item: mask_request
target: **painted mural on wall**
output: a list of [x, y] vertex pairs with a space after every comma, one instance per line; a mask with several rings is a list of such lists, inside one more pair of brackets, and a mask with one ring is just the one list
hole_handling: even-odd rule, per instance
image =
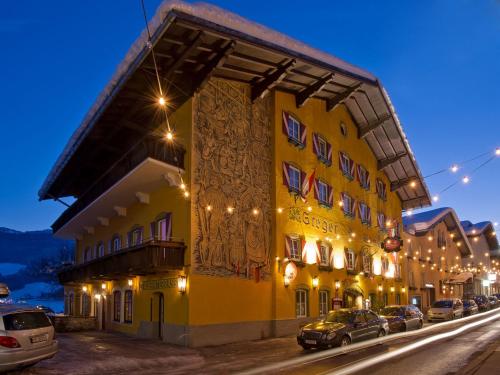
[[271, 101], [269, 97], [252, 105], [249, 98], [250, 86], [220, 79], [211, 79], [195, 98], [193, 104], [194, 115], [192, 171], [193, 203], [193, 232], [195, 240], [192, 256], [192, 262], [195, 273], [225, 276], [235, 276], [258, 280], [268, 278], [270, 274], [271, 188]]

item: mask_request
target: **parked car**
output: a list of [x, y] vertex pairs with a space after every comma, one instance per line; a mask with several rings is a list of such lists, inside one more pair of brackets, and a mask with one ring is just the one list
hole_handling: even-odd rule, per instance
[[486, 311], [490, 309], [491, 307], [491, 305], [488, 298], [484, 295], [476, 295], [478, 296], [474, 296], [473, 298], [477, 305], [478, 305], [479, 311]]
[[500, 303], [499, 299], [495, 296], [488, 296], [488, 299], [490, 303], [490, 308], [495, 308], [500, 307]]
[[301, 328], [297, 336], [297, 342], [305, 349], [309, 349], [315, 347], [325, 348], [335, 346], [343, 346], [348, 345], [352, 342], [377, 337], [384, 336], [389, 333], [389, 328], [387, 320], [378, 316], [377, 314], [370, 310], [352, 309], [341, 309], [330, 311], [323, 320], [308, 324]]
[[442, 299], [434, 302], [428, 312], [428, 322], [437, 321], [445, 321], [463, 317], [463, 313], [464, 313], [462, 301], [459, 299]]
[[424, 316], [420, 310], [416, 306], [412, 305], [393, 305], [384, 307], [380, 312], [380, 315], [388, 321], [390, 332], [399, 332], [406, 331], [410, 329], [418, 329], [422, 328]]
[[54, 338], [54, 327], [45, 313], [27, 305], [9, 304], [2, 304], [0, 307], [0, 372], [14, 370], [32, 365], [42, 360], [53, 357], [58, 352], [58, 342]]
[[463, 300], [463, 315], [466, 316], [477, 314], [479, 312], [479, 308], [475, 301], [471, 299], [467, 299], [469, 300]]
[[37, 305], [36, 308], [37, 310], [41, 310], [42, 311], [48, 316], [51, 321], [52, 324], [54, 324], [55, 317], [56, 313], [49, 307], [41, 305]]
[[10, 293], [10, 291], [6, 283], [0, 283], [0, 298], [5, 298], [9, 297]]

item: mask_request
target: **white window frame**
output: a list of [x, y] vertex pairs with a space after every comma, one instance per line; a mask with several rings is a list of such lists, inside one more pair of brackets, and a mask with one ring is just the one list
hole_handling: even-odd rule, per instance
[[345, 193], [343, 195], [343, 212], [348, 215], [353, 216], [354, 214], [355, 213], [351, 211], [352, 206], [352, 202], [353, 198], [349, 195]]
[[368, 172], [366, 168], [364, 166], [360, 165], [359, 164], [359, 168], [362, 172], [360, 178], [360, 184], [362, 188], [366, 189], [370, 188], [368, 186]]
[[346, 253], [346, 269], [351, 271], [355, 269], [355, 255], [353, 250], [352, 249], [348, 249]]
[[105, 251], [104, 242], [103, 244], [102, 242], [98, 244], [97, 255], [99, 257], [103, 257], [105, 255]]
[[119, 251], [121, 248], [121, 240], [119, 236], [114, 236], [112, 242], [112, 251], [115, 252]]
[[[296, 191], [300, 192], [301, 190], [301, 171], [297, 168], [291, 165], [289, 165], [289, 172], [288, 170], [289, 176], [289, 188]], [[294, 184], [296, 181], [297, 185], [295, 186]], [[296, 177], [298, 178], [296, 180], [295, 176]]]
[[364, 254], [363, 257], [363, 271], [366, 273], [371, 274], [372, 272], [372, 258], [370, 255]]
[[321, 316], [325, 316], [329, 311], [329, 291], [327, 290], [320, 290], [319, 293], [319, 315]]
[[288, 129], [288, 137], [293, 140], [299, 143], [301, 143], [300, 124], [300, 123], [296, 118], [291, 115], [288, 116], [288, 121], [287, 125]]
[[308, 291], [305, 289], [297, 289], [295, 293], [295, 299], [296, 299], [295, 303], [296, 307], [296, 317], [299, 318], [304, 318], [308, 316]]
[[[157, 239], [160, 241], [164, 241], [168, 240], [167, 235], [167, 218], [163, 218], [157, 221]], [[165, 233], [162, 233], [162, 223], [165, 223]]]
[[328, 144], [326, 140], [322, 137], [319, 135], [317, 136], [318, 144], [318, 156], [323, 159], [326, 160], [328, 160]]
[[319, 202], [323, 204], [328, 205], [328, 185], [324, 182], [320, 180], [318, 180], [318, 198]]
[[301, 246], [302, 246], [301, 242], [302, 242], [300, 238], [298, 237], [290, 237], [290, 258], [294, 260], [301, 260], [302, 255], [302, 251]]
[[322, 243], [321, 242], [319, 252], [320, 250], [320, 265], [327, 266], [329, 265], [329, 248], [326, 244]]
[[354, 177], [351, 172], [350, 167], [352, 160], [346, 153], [342, 152], [339, 156], [343, 159], [343, 163], [341, 163], [342, 169], [343, 174], [351, 178], [353, 178]]

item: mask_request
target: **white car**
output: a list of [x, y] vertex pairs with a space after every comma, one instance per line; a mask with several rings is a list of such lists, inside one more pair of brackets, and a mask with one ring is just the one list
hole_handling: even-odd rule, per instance
[[42, 360], [53, 357], [58, 352], [58, 342], [54, 338], [55, 334], [54, 328], [51, 322], [44, 312], [27, 305], [13, 304], [0, 304], [0, 372], [18, 369], [32, 365]]
[[427, 317], [429, 322], [436, 321], [445, 321], [452, 320], [456, 318], [462, 318], [464, 313], [462, 301], [459, 299], [442, 299], [434, 302], [428, 312]]

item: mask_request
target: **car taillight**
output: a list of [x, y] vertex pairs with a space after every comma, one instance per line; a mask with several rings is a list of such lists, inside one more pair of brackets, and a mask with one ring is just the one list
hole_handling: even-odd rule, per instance
[[7, 336], [0, 336], [0, 345], [4, 347], [12, 348], [16, 348], [20, 347], [20, 345], [16, 338]]

